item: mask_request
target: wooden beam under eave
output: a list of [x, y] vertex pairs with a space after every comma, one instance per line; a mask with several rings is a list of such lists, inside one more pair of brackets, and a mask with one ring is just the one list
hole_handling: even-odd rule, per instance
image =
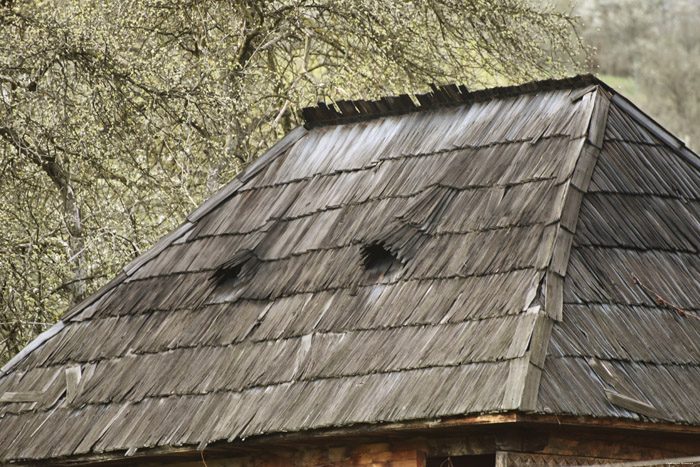
[[[488, 427], [495, 430], [525, 429], [529, 431], [536, 428], [549, 429], [575, 428], [594, 433], [598, 430], [611, 431], [639, 432], [640, 434], [664, 436], [669, 435], [691, 435], [700, 437], [700, 426], [681, 425], [669, 423], [647, 422], [617, 419], [529, 413], [511, 411], [502, 413], [474, 415], [398, 423], [359, 425], [352, 427], [258, 436], [242, 441], [211, 443], [206, 451], [223, 455], [227, 453], [243, 455], [253, 453], [273, 447], [341, 443], [378, 437], [405, 438], [419, 436], [452, 436], [456, 434], [481, 433]], [[179, 458], [199, 456], [196, 445], [176, 447], [160, 447], [140, 449], [131, 457], [125, 458], [123, 452], [92, 454], [52, 460], [52, 465], [60, 466], [115, 465], [132, 465], [139, 461], [145, 462], [150, 458], [158, 457]], [[46, 465], [47, 460], [32, 462], [27, 460], [23, 465]]]

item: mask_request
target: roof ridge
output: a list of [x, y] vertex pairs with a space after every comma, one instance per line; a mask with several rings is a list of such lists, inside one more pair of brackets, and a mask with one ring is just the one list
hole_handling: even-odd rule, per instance
[[470, 92], [465, 85], [450, 84], [439, 86], [431, 84], [431, 92], [420, 94], [403, 94], [396, 96], [385, 96], [377, 100], [341, 100], [330, 103], [320, 102], [315, 106], [308, 107], [301, 109], [301, 115], [306, 122], [305, 127], [309, 129], [321, 126], [332, 125], [364, 120], [456, 105], [537, 92], [571, 88], [587, 85], [598, 85], [609, 89], [607, 85], [591, 74], [585, 74], [563, 78], [529, 82], [518, 85], [494, 87]]

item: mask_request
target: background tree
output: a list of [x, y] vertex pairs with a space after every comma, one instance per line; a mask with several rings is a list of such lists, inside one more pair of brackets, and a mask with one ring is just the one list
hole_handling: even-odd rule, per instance
[[29, 0], [21, 2], [0, 2], [0, 220], [4, 226], [0, 234], [0, 323], [1, 361], [6, 359], [30, 339], [178, 223], [193, 208], [298, 122], [295, 110], [320, 100], [364, 98], [420, 90], [429, 82], [462, 82], [473, 88], [560, 74], [573, 66], [581, 49], [569, 15], [525, 0], [281, 0]]
[[581, 15], [583, 26], [581, 32], [586, 41], [595, 48], [590, 70], [602, 74], [604, 79], [613, 84], [692, 148], [698, 149], [700, 142], [700, 128], [697, 124], [700, 119], [700, 30], [700, 0], [578, 0], [577, 12]]

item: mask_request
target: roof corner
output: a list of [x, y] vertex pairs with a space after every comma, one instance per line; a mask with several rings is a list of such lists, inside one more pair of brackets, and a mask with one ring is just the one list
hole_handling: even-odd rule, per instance
[[566, 180], [560, 218], [552, 242], [550, 259], [546, 269], [541, 292], [544, 309], [539, 306], [531, 306], [526, 312], [532, 323], [527, 329], [530, 334], [528, 350], [523, 357], [512, 360], [509, 365], [505, 394], [502, 406], [503, 410], [515, 410], [525, 412], [536, 411], [542, 373], [554, 323], [562, 320], [564, 280], [566, 276], [570, 254], [583, 196], [587, 191], [603, 143], [611, 97], [610, 89], [596, 79], [591, 85], [571, 94], [571, 100], [586, 99], [590, 102], [585, 105], [586, 130], [576, 151], [574, 168]]

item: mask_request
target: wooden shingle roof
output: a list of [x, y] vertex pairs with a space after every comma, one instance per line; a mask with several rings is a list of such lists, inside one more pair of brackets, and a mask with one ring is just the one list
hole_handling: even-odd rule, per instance
[[298, 127], [224, 189], [192, 213], [185, 222], [1, 369], [0, 383], [0, 461], [46, 459], [110, 452], [127, 453], [159, 446], [201, 446], [274, 433], [512, 411], [660, 420], [700, 425], [700, 321], [693, 312], [700, 309], [700, 233], [700, 175], [697, 156], [596, 78], [586, 76], [471, 93], [460, 87], [437, 88], [431, 95], [386, 99], [378, 103], [355, 102], [304, 110], [308, 127]]

